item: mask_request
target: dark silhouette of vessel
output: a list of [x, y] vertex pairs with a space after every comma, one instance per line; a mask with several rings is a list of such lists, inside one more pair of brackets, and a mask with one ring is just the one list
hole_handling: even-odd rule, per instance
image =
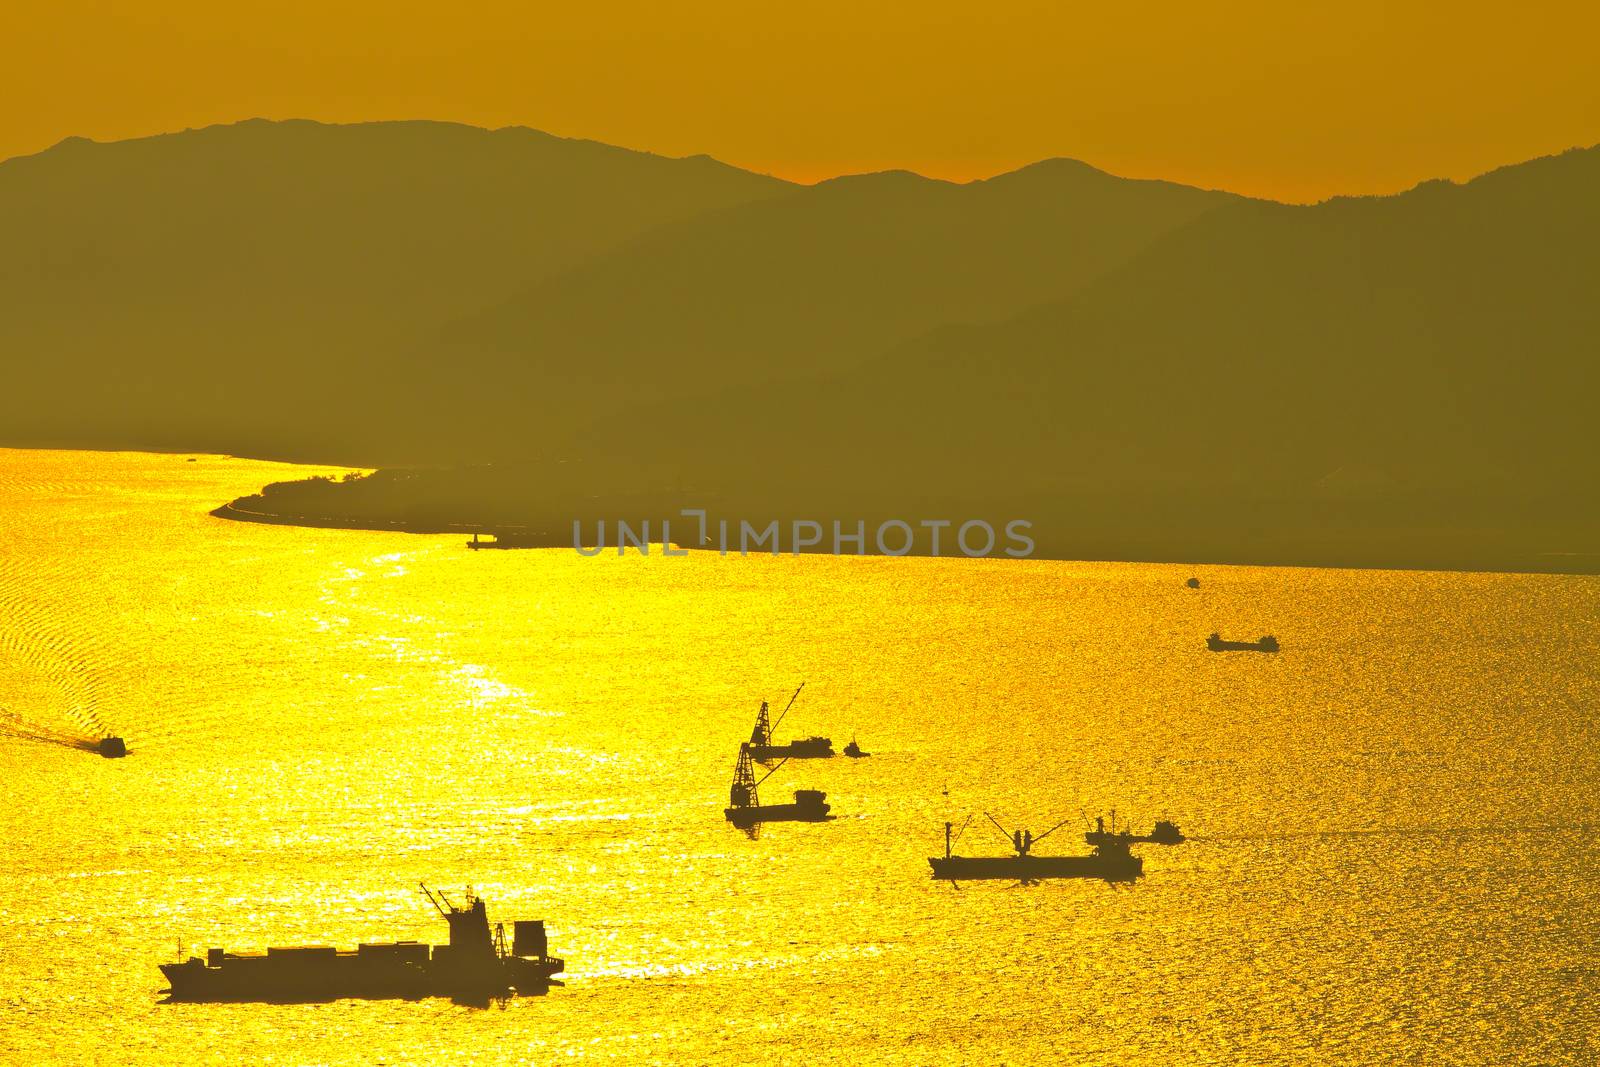
[[773, 739], [776, 726], [780, 724], [805, 686], [802, 682], [775, 724], [770, 721], [768, 703], [763, 701], [747, 747], [753, 759], [763, 762], [779, 759], [829, 758], [835, 755], [830, 738], [815, 736], [782, 744], [776, 744]]
[[1256, 641], [1234, 641], [1222, 639], [1219, 634], [1214, 632], [1207, 638], [1207, 648], [1213, 652], [1232, 651], [1249, 651], [1275, 653], [1281, 649], [1277, 640], [1273, 635], [1264, 635]]
[[851, 758], [862, 758], [870, 756], [872, 754], [862, 750], [854, 737], [843, 749], [844, 755]]
[[725, 809], [725, 819], [745, 830], [766, 822], [819, 822], [828, 820], [831, 807], [826, 801], [826, 793], [815, 790], [797, 790], [794, 795], [794, 802], [789, 804], [761, 805], [758, 793], [759, 785], [779, 769], [782, 763], [770, 770], [758, 780], [755, 776], [749, 745], [742, 744], [730, 793], [730, 806]]
[[520, 549], [542, 547], [548, 547], [548, 538], [534, 533], [500, 530], [493, 532], [493, 540], [483, 540], [480, 532], [475, 531], [470, 541], [466, 542], [466, 547], [472, 550], [491, 549]]
[[96, 751], [105, 758], [121, 758], [127, 756], [127, 750], [125, 742], [121, 737], [113, 736], [105, 736], [96, 744]]
[[1148, 843], [1170, 845], [1181, 844], [1187, 839], [1176, 824], [1169, 820], [1158, 820], [1149, 834], [1139, 835], [1127, 829], [1115, 830], [1115, 812], [1112, 811], [1112, 829], [1106, 830], [1103, 819], [1097, 819], [1096, 829], [1085, 833], [1085, 840], [1088, 844], [1097, 846], [1108, 842], [1119, 841], [1127, 844]]
[[470, 1000], [547, 990], [554, 975], [564, 970], [564, 960], [549, 956], [543, 921], [515, 921], [512, 947], [507, 950], [503, 923], [490, 929], [483, 900], [468, 892], [465, 906], [459, 907], [423, 885], [423, 892], [446, 919], [449, 929], [449, 944], [434, 946], [412, 941], [361, 944], [353, 951], [342, 951], [330, 946], [270, 947], [263, 953], [232, 953], [212, 947], [205, 957], [159, 966], [170, 984], [170, 999], [177, 1001], [318, 1001], [339, 999], [447, 996]]
[[1027, 883], [1044, 879], [1093, 878], [1113, 882], [1134, 881], [1142, 875], [1142, 860], [1130, 853], [1130, 838], [1108, 833], [1087, 856], [1038, 856], [1031, 853], [1034, 846], [1065, 823], [1061, 823], [1035, 838], [1027, 829], [1008, 832], [986, 811], [985, 816], [1007, 837], [1016, 854], [1009, 856], [969, 857], [952, 854], [952, 823], [945, 823], [945, 856], [928, 859], [934, 878], [944, 880], [1015, 880]]

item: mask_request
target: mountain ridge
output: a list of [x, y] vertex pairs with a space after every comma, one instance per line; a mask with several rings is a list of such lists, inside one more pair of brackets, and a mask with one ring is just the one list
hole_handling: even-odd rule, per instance
[[78, 142], [0, 166], [0, 346], [23, 355], [0, 402], [0, 441], [223, 452], [366, 465], [499, 463], [503, 473], [443, 485], [444, 474], [382, 482], [435, 500], [377, 499], [378, 482], [334, 491], [382, 510], [557, 520], [580, 502], [642, 500], [685, 485], [753, 515], [982, 507], [1038, 516], [1048, 552], [1226, 556], [1232, 543], [1251, 559], [1304, 560], [1330, 536], [1323, 559], [1428, 559], [1430, 537], [1464, 560], [1524, 559], [1547, 550], [1589, 558], [1600, 540], [1600, 507], [1572, 488], [1600, 480], [1600, 438], [1588, 409], [1600, 383], [1591, 350], [1600, 330], [1600, 148], [1576, 149], [1457, 182], [1423, 183], [1400, 194], [1292, 205], [1107, 174], [1079, 161], [1049, 160], [977, 182], [951, 183], [894, 170], [799, 186], [700, 157], [673, 159], [515, 128], [494, 132], [452, 124], [257, 123], [106, 145]]

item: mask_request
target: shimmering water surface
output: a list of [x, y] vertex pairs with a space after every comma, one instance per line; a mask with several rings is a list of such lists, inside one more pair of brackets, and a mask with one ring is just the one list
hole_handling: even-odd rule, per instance
[[[251, 526], [209, 518], [215, 504], [298, 470], [229, 458], [0, 451], [0, 824], [7, 845], [0, 887], [0, 1062], [503, 1063], [571, 1058], [694, 1063], [1596, 1063], [1600, 1031], [1599, 582], [1592, 578], [925, 559], [580, 557], [571, 551], [465, 552], [459, 538]], [[161, 1004], [158, 964], [197, 947], [444, 937], [416, 882], [477, 887], [497, 918], [545, 917], [568, 970], [566, 987], [482, 1010], [441, 1000], [284, 1006]], [[1041, 851], [1080, 852], [1079, 817], [1114, 807], [1144, 823], [1169, 814], [1194, 837], [1180, 848], [1147, 847], [1141, 883], [935, 884], [928, 874], [945, 822], [983, 811], [1037, 832], [1071, 818]], [[810, 684], [781, 732], [859, 738], [873, 758], [786, 764], [763, 789], [825, 788], [840, 818], [824, 825], [771, 825], [753, 842], [721, 819], [735, 754], [762, 697], [781, 703], [802, 679]], [[1206, 653], [1210, 631], [1282, 639], [1279, 656]], [[115, 762], [63, 743], [103, 728], [126, 736], [133, 754]], [[959, 850], [1004, 852], [1005, 842], [979, 815]]]

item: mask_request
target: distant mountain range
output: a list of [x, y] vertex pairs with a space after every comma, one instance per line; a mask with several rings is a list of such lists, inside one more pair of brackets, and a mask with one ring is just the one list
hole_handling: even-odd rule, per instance
[[1600, 483], [1600, 149], [1585, 149], [1506, 168], [1461, 185], [1434, 181], [1397, 196], [1289, 206], [1164, 183], [1119, 179], [1063, 159], [961, 186], [894, 172], [798, 186], [698, 158], [673, 160], [517, 129], [492, 132], [431, 122], [358, 125], [253, 122], [108, 145], [71, 140], [39, 155], [0, 163], [0, 344], [17, 368], [0, 398], [0, 438], [9, 443], [213, 450], [364, 465], [498, 463], [501, 486], [429, 476], [412, 485], [464, 521], [490, 514], [559, 522], [573, 499], [707, 497], [754, 515], [984, 510], [1033, 518], [1049, 554], [1592, 569], [1599, 559], [1600, 511], [1590, 487]]
[[[460, 317], [482, 312], [660, 227], [792, 189], [784, 183], [700, 157], [678, 161], [519, 128], [492, 132], [459, 125], [417, 122], [332, 126], [308, 122], [249, 122], [111, 144], [68, 140], [41, 154], [0, 162], [0, 347], [21, 354], [21, 373], [0, 396], [0, 416], [8, 439], [370, 460], [425, 455], [472, 424], [442, 412], [438, 429], [394, 422], [389, 415], [409, 408], [419, 383], [405, 367], [410, 352]], [[441, 368], [475, 376], [493, 392], [495, 368]]]

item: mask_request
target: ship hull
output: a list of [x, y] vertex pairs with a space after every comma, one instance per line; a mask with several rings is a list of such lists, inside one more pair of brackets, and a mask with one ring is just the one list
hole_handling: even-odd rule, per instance
[[194, 957], [182, 964], [166, 964], [159, 967], [170, 984], [170, 1000], [196, 1002], [245, 1001], [284, 1002], [312, 1002], [345, 999], [418, 999], [436, 996], [475, 997], [544, 992], [564, 966], [558, 959], [489, 959], [466, 967], [392, 959], [369, 960], [356, 953], [336, 953], [316, 959], [281, 959], [275, 956], [227, 956], [216, 966]]
[[1245, 651], [1265, 653], [1275, 653], [1279, 652], [1279, 646], [1275, 643], [1230, 641], [1213, 639], [1208, 641], [1207, 646], [1209, 650], [1214, 652], [1237, 651]]
[[471, 550], [501, 550], [528, 549], [544, 547], [553, 547], [545, 539], [523, 538], [502, 538], [492, 541], [472, 541], [466, 542], [466, 547]]
[[828, 820], [831, 806], [826, 804], [820, 806], [792, 804], [750, 807], [725, 808], [725, 818], [736, 826], [746, 827], [769, 822], [819, 822]]
[[748, 748], [751, 758], [763, 762], [769, 762], [780, 759], [800, 759], [830, 758], [836, 755], [829, 739], [810, 739], [781, 745], [770, 745], [748, 744]]
[[1142, 844], [1177, 845], [1184, 843], [1187, 839], [1182, 833], [1153, 833], [1144, 835], [1099, 833], [1091, 831], [1084, 835], [1086, 843], [1095, 846], [1116, 842], [1120, 842], [1125, 845]]
[[936, 880], [1007, 880], [1026, 881], [1069, 878], [1090, 878], [1116, 882], [1135, 880], [1142, 875], [1142, 859], [1132, 856], [1028, 856], [994, 857], [935, 857], [928, 859]]

